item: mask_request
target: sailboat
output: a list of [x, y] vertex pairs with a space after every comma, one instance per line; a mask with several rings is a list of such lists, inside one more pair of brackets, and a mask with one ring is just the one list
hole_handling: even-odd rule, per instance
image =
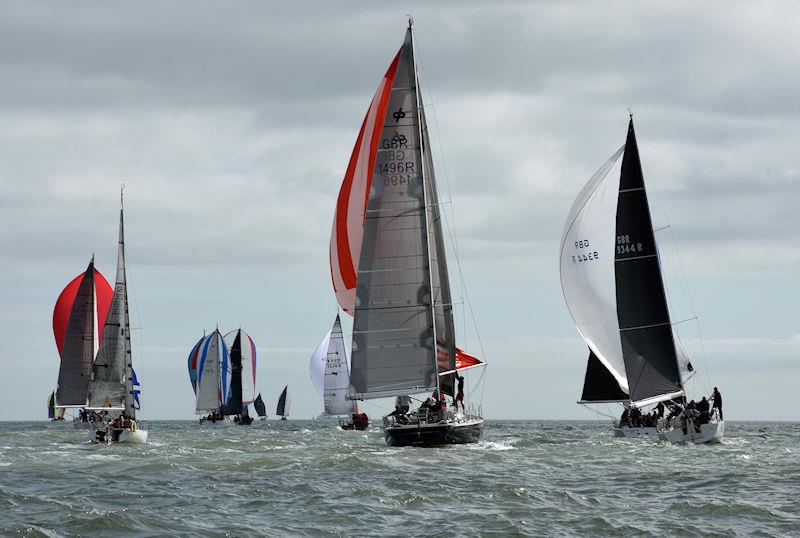
[[222, 409], [223, 414], [236, 416], [235, 422], [242, 425], [249, 425], [252, 421], [247, 408], [248, 404], [252, 403], [255, 397], [256, 359], [256, 349], [252, 338], [242, 330], [238, 329], [227, 333], [223, 339], [230, 352], [230, 369], [231, 377], [226, 402]]
[[259, 393], [253, 403], [255, 409], [257, 413], [261, 420], [266, 420], [267, 415], [266, 411], [266, 407], [264, 402], [260, 393]]
[[227, 402], [224, 396], [228, 393], [228, 385], [230, 380], [229, 365], [229, 355], [227, 347], [219, 330], [215, 329], [212, 333], [202, 339], [197, 350], [196, 413], [202, 415], [208, 413], [208, 415], [200, 418], [200, 424], [208, 422], [214, 423], [224, 421], [224, 416], [221, 411], [222, 406]]
[[[724, 436], [724, 422], [714, 414], [686, 425], [684, 382], [692, 375], [693, 367], [680, 346], [670, 318], [662, 276], [660, 260], [648, 203], [633, 123], [631, 115], [625, 144], [593, 175], [575, 200], [567, 218], [561, 242], [560, 267], [561, 282], [566, 303], [580, 333], [590, 349], [581, 404], [620, 402], [625, 406], [624, 418], [633, 415], [640, 418], [642, 408], [656, 405], [658, 410], [651, 426], [649, 418], [631, 426], [621, 421], [614, 428], [615, 436], [660, 438], [673, 442], [717, 442]], [[671, 421], [664, 416], [664, 403], [672, 408], [675, 415]]]
[[413, 394], [434, 394], [435, 403], [426, 402], [412, 413], [404, 413], [402, 404], [384, 418], [385, 439], [388, 445], [435, 445], [478, 442], [485, 422], [478, 412], [446, 410], [443, 395], [456, 396], [456, 352], [453, 313], [438, 197], [424, 107], [416, 70], [411, 19], [403, 43], [381, 81], [362, 124], [338, 197], [330, 247], [331, 274], [337, 299], [344, 312], [354, 316], [349, 398], [356, 400], [393, 397], [406, 398]]
[[341, 428], [346, 429], [366, 430], [369, 425], [369, 420], [366, 414], [360, 412], [356, 401], [347, 398], [350, 381], [347, 353], [342, 332], [340, 317], [338, 313], [331, 329], [318, 345], [311, 357], [309, 367], [310, 375], [315, 388], [323, 398], [324, 410], [323, 417], [347, 416], [353, 419], [349, 422], [340, 422]]
[[88, 388], [88, 409], [100, 410], [106, 421], [105, 425], [92, 432], [92, 440], [99, 442], [124, 442], [142, 444], [147, 442], [148, 433], [142, 424], [137, 424], [136, 419], [138, 392], [135, 387], [138, 383], [133, 370], [130, 331], [129, 311], [126, 274], [124, 236], [124, 209], [121, 191], [117, 270], [113, 299], [104, 324], [102, 340], [92, 367], [92, 375]]
[[289, 415], [291, 399], [288, 393], [288, 384], [283, 390], [278, 400], [276, 411], [276, 416], [280, 416], [282, 421], [286, 421]]
[[48, 417], [53, 421], [64, 421], [64, 409], [58, 406], [56, 400], [56, 394], [54, 390], [48, 398]]
[[94, 360], [102, 340], [102, 332], [113, 296], [113, 290], [100, 272], [96, 269], [93, 256], [86, 270], [75, 278], [63, 289], [56, 302], [53, 314], [53, 331], [60, 359], [58, 382], [55, 398], [63, 411], [80, 409], [80, 417], [73, 418], [75, 427], [91, 427], [89, 416], [85, 411]]

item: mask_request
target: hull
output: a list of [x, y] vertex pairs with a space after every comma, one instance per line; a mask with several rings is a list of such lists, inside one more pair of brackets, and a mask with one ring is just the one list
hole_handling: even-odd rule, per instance
[[665, 430], [661, 432], [661, 439], [673, 444], [688, 444], [719, 443], [724, 435], [725, 423], [724, 421], [701, 424], [699, 432], [688, 432], [684, 434], [681, 428]]
[[616, 427], [613, 429], [614, 437], [626, 438], [660, 440], [660, 435], [656, 427], [626, 427]]
[[481, 437], [484, 423], [483, 418], [470, 418], [462, 422], [451, 422], [408, 424], [395, 424], [385, 427], [384, 432], [387, 445], [396, 447], [409, 446], [432, 447], [454, 444], [460, 444], [477, 443]]
[[115, 444], [119, 443], [138, 444], [146, 444], [148, 437], [148, 431], [143, 429], [137, 429], [136, 431], [132, 431], [129, 429], [115, 431], [116, 435], [108, 436], [104, 430], [94, 430], [90, 432], [90, 438], [93, 443], [102, 444]]

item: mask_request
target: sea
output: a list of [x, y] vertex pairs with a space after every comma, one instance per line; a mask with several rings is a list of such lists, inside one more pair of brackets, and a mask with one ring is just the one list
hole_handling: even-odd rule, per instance
[[676, 446], [654, 441], [614, 439], [607, 421], [487, 421], [483, 440], [478, 444], [432, 448], [387, 448], [379, 424], [364, 432], [342, 431], [329, 421], [257, 421], [247, 428], [231, 424], [207, 426], [187, 421], [152, 421], [148, 425], [150, 439], [147, 445], [92, 445], [85, 431], [74, 429], [70, 423], [0, 422], [0, 536], [550, 536], [800, 536], [800, 422], [729, 422], [724, 441], [718, 445]]

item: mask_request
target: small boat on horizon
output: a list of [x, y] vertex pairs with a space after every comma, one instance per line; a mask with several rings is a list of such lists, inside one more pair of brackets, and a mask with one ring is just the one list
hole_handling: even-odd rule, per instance
[[[589, 347], [589, 355], [580, 404], [621, 403], [625, 407], [621, 420], [614, 425], [614, 435], [618, 437], [662, 439], [674, 443], [696, 443], [719, 442], [724, 434], [725, 423], [715, 411], [696, 409], [686, 402], [685, 383], [692, 377], [694, 369], [680, 343], [670, 316], [662, 275], [660, 257], [653, 227], [633, 123], [631, 115], [625, 144], [591, 177], [574, 202], [567, 218], [561, 242], [560, 265], [561, 284], [567, 306], [583, 339]], [[656, 407], [652, 413], [642, 412], [646, 407]], [[665, 417], [665, 405], [671, 409], [670, 415]]]
[[281, 417], [281, 421], [287, 421], [289, 414], [290, 410], [291, 400], [290, 396], [288, 392], [288, 384], [280, 394], [276, 408], [276, 416]]
[[261, 393], [259, 393], [253, 403], [255, 411], [260, 418], [260, 420], [266, 420], [267, 418], [266, 407], [261, 395]]

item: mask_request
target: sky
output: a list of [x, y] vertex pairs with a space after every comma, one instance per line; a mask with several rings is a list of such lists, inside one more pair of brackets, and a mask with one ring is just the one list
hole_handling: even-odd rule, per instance
[[[582, 386], [587, 351], [564, 304], [558, 271], [561, 232], [571, 203], [589, 177], [625, 140], [629, 108], [633, 112], [655, 226], [662, 252], [673, 319], [698, 371], [687, 390], [698, 398], [715, 385], [722, 391], [728, 420], [800, 420], [795, 394], [800, 378], [800, 210], [800, 77], [795, 69], [800, 50], [800, 5], [789, 2], [403, 2], [214, 2], [188, 1], [135, 3], [10, 1], [0, 4], [0, 324], [5, 340], [0, 349], [0, 420], [43, 419], [60, 362], [52, 334], [52, 309], [61, 289], [96, 257], [98, 269], [111, 281], [115, 272], [119, 185], [126, 183], [126, 240], [135, 361], [143, 392], [143, 416], [152, 419], [194, 419], [194, 402], [185, 357], [204, 330], [244, 328], [258, 346], [258, 385], [272, 414], [280, 389], [289, 384], [295, 418], [312, 418], [323, 409], [308, 377], [308, 359], [337, 313], [328, 264], [328, 245], [336, 196], [361, 122], [379, 81], [403, 40], [408, 13], [414, 16], [416, 53], [432, 131], [435, 165], [455, 247], [448, 243], [456, 300], [470, 300], [477, 332], [465, 307], [458, 310], [459, 346], [488, 360], [484, 383], [469, 395], [488, 418], [595, 419], [598, 415], [575, 404]], [[383, 409], [370, 403], [364, 409], [377, 419]]]

